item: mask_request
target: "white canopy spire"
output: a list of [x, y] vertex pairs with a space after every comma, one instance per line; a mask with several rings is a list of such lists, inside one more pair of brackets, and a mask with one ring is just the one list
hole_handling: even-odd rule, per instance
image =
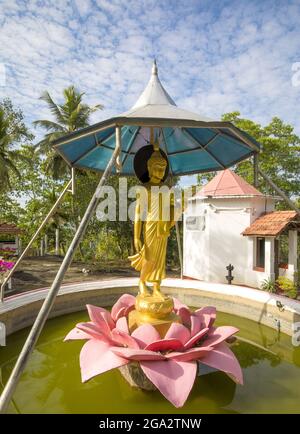
[[132, 108], [133, 109], [149, 105], [171, 105], [176, 106], [175, 102], [172, 99], [164, 88], [160, 81], [158, 77], [158, 68], [155, 59], [152, 66], [152, 72], [151, 77], [146, 87], [141, 95], [137, 101]]
[[152, 67], [152, 75], [158, 75], [158, 70], [157, 66], [156, 59], [154, 59]]
[[155, 59], [154, 58], [150, 79], [146, 87], [132, 108], [128, 111], [119, 115], [126, 117], [139, 117], [150, 118], [148, 117], [163, 119], [179, 119], [203, 121], [209, 121], [213, 120], [204, 116], [179, 108], [164, 88], [158, 77], [158, 67]]

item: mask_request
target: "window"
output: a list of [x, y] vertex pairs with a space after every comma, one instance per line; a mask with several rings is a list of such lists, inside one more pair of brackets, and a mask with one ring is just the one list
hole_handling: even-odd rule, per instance
[[260, 269], [264, 269], [265, 263], [265, 238], [257, 238], [256, 241], [256, 267]]

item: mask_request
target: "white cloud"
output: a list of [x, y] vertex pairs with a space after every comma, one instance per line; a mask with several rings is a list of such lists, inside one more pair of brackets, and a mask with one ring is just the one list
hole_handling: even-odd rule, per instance
[[1, 0], [4, 19], [0, 19], [0, 62], [5, 65], [6, 85], [0, 88], [0, 97], [8, 96], [23, 109], [28, 122], [48, 115], [38, 97], [47, 89], [57, 99], [61, 98], [62, 89], [72, 83], [86, 93], [87, 102], [94, 104], [99, 102], [105, 105], [105, 111], [94, 114], [91, 120], [95, 122], [128, 109], [133, 104], [148, 81], [153, 57], [157, 58], [161, 80], [172, 97], [184, 108], [218, 118], [226, 111], [240, 110], [243, 116], [265, 123], [276, 115], [293, 124], [299, 132], [300, 87], [293, 87], [291, 65], [300, 60], [299, 48], [300, 30], [298, 24], [300, 16], [300, 6], [298, 1], [260, 2], [246, 2], [233, 1], [229, 3], [181, 1], [89, 0], [36, 1], [18, 2], [11, 0]]

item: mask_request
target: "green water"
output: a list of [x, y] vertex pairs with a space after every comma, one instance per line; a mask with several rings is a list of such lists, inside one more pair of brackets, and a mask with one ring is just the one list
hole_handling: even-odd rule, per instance
[[[218, 313], [218, 325], [233, 325], [240, 328], [239, 339], [232, 347], [243, 369], [245, 386], [237, 386], [225, 374], [218, 372], [205, 375], [197, 378], [192, 391], [184, 407], [177, 410], [158, 392], [146, 392], [130, 387], [117, 370], [110, 371], [97, 377], [85, 384], [81, 383], [78, 356], [84, 341], [63, 342], [64, 337], [75, 323], [88, 320], [86, 312], [80, 312], [48, 321], [16, 390], [9, 412], [33, 413], [197, 413], [300, 413], [300, 347], [296, 348], [292, 346], [290, 337], [245, 319], [230, 315]], [[0, 374], [1, 388], [5, 383], [28, 333], [27, 329], [16, 333], [7, 339], [7, 347], [0, 347]]]

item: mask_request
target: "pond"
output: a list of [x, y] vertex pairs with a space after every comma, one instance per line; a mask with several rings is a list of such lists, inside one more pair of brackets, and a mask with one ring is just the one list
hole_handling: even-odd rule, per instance
[[[223, 373], [215, 372], [199, 376], [184, 407], [177, 409], [170, 404], [158, 391], [148, 392], [130, 387], [118, 370], [112, 370], [95, 378], [84, 384], [80, 382], [79, 353], [84, 341], [75, 341], [63, 342], [65, 335], [77, 323], [89, 320], [85, 311], [50, 319], [47, 323], [18, 386], [9, 409], [10, 413], [149, 413], [300, 413], [300, 347], [292, 347], [291, 337], [249, 320], [218, 312], [217, 317], [217, 325], [231, 325], [239, 327], [238, 340], [230, 346], [240, 362], [244, 375], [244, 386], [237, 385]], [[0, 347], [0, 384], [2, 388], [7, 380], [29, 331], [25, 329], [7, 337], [7, 347]]]

